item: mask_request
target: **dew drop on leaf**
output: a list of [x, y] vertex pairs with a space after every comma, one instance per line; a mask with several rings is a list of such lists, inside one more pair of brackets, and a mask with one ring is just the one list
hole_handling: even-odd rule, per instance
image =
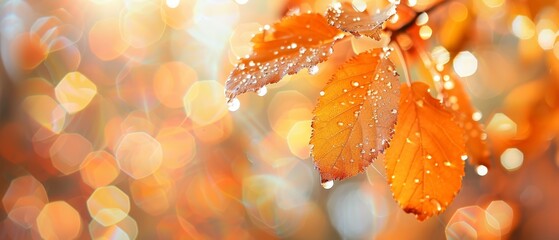
[[331, 189], [334, 185], [334, 181], [332, 180], [327, 181], [322, 183], [321, 184], [324, 189]]
[[257, 95], [260, 96], [264, 96], [266, 95], [268, 91], [266, 86], [265, 86], [261, 87], [261, 88], [257, 90]]
[[311, 75], [315, 75], [317, 74], [319, 70], [318, 66], [315, 65], [315, 66], [310, 67], [308, 70], [309, 74]]
[[238, 98], [234, 98], [229, 102], [227, 103], [228, 107], [228, 110], [232, 112], [237, 111], [240, 107], [240, 102]]
[[442, 211], [442, 207], [440, 203], [440, 202], [435, 199], [432, 199], [430, 202], [435, 206], [437, 211], [439, 212]]

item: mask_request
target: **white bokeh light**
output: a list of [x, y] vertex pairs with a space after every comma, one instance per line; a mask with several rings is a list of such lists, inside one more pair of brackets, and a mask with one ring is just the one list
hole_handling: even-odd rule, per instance
[[478, 68], [478, 61], [477, 59], [471, 52], [467, 51], [463, 51], [458, 53], [456, 57], [454, 58], [453, 65], [455, 72], [461, 77], [467, 77], [472, 75], [475, 74]]
[[179, 6], [180, 2], [180, 0], [166, 0], [166, 5], [170, 8], [177, 8]]

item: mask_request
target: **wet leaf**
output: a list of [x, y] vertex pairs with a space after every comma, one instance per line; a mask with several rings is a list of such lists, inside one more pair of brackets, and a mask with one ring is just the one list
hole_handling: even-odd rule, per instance
[[329, 25], [324, 17], [319, 14], [303, 14], [301, 15], [285, 17], [279, 22], [271, 26], [264, 27], [263, 31], [253, 37], [252, 42], [254, 45], [252, 54], [244, 58], [242, 58], [230, 75], [226, 83], [226, 96], [230, 101], [238, 95], [248, 91], [256, 91], [266, 85], [277, 82], [284, 76], [288, 74], [294, 74], [304, 68], [309, 68], [311, 72], [317, 64], [326, 60], [332, 53], [332, 47], [334, 43], [338, 38], [343, 37], [343, 33], [337, 29]]
[[487, 136], [482, 126], [478, 121], [481, 117], [481, 113], [475, 110], [470, 101], [470, 99], [461, 82], [457, 79], [449, 77], [444, 80], [444, 87], [442, 91], [443, 95], [443, 101], [447, 110], [454, 115], [454, 120], [460, 128], [464, 130], [464, 139], [466, 146], [466, 150], [470, 164], [474, 166], [484, 165], [489, 169], [490, 163], [490, 154], [486, 140]]
[[452, 120], [453, 115], [446, 111], [439, 101], [430, 96], [428, 91], [429, 87], [425, 83], [417, 82], [409, 86], [403, 86], [401, 91], [400, 108], [394, 137], [391, 142], [391, 146], [386, 152], [385, 162], [387, 173], [387, 178], [395, 199], [405, 212], [415, 214], [419, 220], [424, 220], [445, 210], [460, 189], [462, 178], [464, 174], [464, 162], [461, 158], [465, 151], [462, 131]]
[[378, 13], [371, 15], [366, 11], [359, 11], [354, 8], [352, 4], [348, 2], [342, 3], [334, 3], [327, 11], [326, 16], [330, 25], [331, 25], [344, 31], [349, 32], [355, 36], [365, 35], [376, 40], [381, 40], [382, 27], [383, 23], [387, 21], [391, 17], [396, 14], [396, 4], [391, 4], [387, 7]]
[[316, 107], [314, 111], [315, 116], [312, 124], [313, 132], [311, 139], [312, 155], [316, 165], [320, 172], [323, 182], [330, 180], [339, 180], [356, 175], [361, 172], [374, 161], [379, 153], [383, 152], [388, 145], [393, 133], [397, 115], [398, 101], [400, 93], [398, 75], [393, 64], [382, 51], [377, 49], [371, 52], [363, 52], [343, 65], [333, 76], [321, 93]]

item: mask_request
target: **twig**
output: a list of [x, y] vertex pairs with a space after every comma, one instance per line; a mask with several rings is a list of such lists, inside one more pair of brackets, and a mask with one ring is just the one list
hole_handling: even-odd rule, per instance
[[392, 41], [394, 41], [396, 36], [397, 36], [404, 33], [408, 30], [413, 26], [414, 26], [417, 20], [422, 13], [430, 13], [434, 11], [445, 4], [446, 3], [450, 1], [446, 0], [445, 1], [441, 1], [432, 5], [424, 10], [420, 12], [415, 12], [415, 16], [409, 21], [397, 29], [392, 31], [391, 40]]

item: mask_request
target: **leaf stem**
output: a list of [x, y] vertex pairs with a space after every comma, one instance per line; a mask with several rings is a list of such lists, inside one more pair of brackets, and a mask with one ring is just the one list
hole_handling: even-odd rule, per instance
[[399, 58], [402, 65], [403, 70], [404, 74], [404, 77], [408, 86], [411, 86], [411, 76], [409, 72], [408, 66], [407, 59], [405, 56], [405, 54], [400, 45], [395, 41], [391, 41], [390, 44], [394, 46], [395, 51], [397, 54]]
[[[417, 53], [424, 65], [431, 74], [433, 76], [435, 76], [439, 74], [434, 63], [433, 62], [432, 58], [425, 50], [425, 49], [417, 47], [418, 46], [412, 46], [412, 47]], [[438, 94], [440, 94], [442, 90], [442, 79], [438, 80], [440, 81], [434, 81], [434, 86], [437, 91]]]

